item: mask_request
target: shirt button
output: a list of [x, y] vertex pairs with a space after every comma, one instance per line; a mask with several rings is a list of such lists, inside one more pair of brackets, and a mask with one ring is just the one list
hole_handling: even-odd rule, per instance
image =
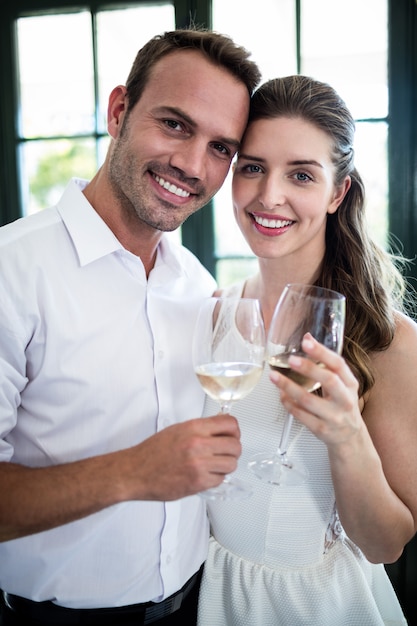
[[158, 356], [161, 360], [164, 356], [164, 352], [163, 350], [159, 350], [158, 352]]
[[170, 565], [169, 564], [171, 563], [172, 559], [170, 555], [168, 555], [166, 559], [166, 564]]

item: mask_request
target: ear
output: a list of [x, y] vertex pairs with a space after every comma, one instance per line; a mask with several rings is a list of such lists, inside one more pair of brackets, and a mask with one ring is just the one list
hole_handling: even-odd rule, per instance
[[107, 123], [108, 131], [111, 137], [114, 138], [119, 134], [120, 129], [127, 107], [127, 90], [125, 86], [119, 85], [113, 89], [109, 97], [107, 116]]
[[339, 187], [336, 188], [334, 195], [330, 204], [327, 211], [328, 214], [332, 214], [335, 213], [342, 202], [346, 194], [351, 186], [351, 177], [347, 176]]

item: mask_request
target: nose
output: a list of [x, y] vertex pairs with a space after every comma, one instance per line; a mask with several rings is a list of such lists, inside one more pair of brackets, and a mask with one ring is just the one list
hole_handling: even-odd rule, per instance
[[181, 143], [172, 155], [170, 161], [171, 165], [178, 170], [180, 170], [185, 177], [201, 180], [204, 180], [206, 175], [207, 146], [205, 142], [199, 141], [197, 138], [192, 140]]
[[268, 175], [263, 177], [261, 186], [259, 192], [259, 200], [263, 207], [267, 209], [272, 209], [278, 206], [282, 206], [286, 202], [285, 187], [284, 181], [277, 176]]

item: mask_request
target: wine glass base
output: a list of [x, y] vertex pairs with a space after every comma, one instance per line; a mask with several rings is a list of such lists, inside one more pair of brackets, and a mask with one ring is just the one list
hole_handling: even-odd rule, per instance
[[255, 474], [259, 478], [263, 481], [274, 485], [285, 486], [295, 486], [303, 484], [308, 480], [309, 476], [308, 470], [304, 467], [299, 465], [295, 466], [289, 459], [283, 460], [277, 455], [267, 457], [263, 454], [258, 454], [249, 461], [248, 466]]
[[201, 498], [208, 500], [226, 501], [233, 500], [240, 500], [245, 499], [251, 496], [253, 492], [249, 486], [236, 478], [230, 478], [226, 477], [222, 483], [216, 487], [208, 489], [198, 494]]

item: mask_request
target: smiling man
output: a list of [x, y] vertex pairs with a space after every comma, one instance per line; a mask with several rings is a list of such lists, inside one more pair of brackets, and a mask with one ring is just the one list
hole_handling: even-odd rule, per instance
[[241, 449], [237, 421], [230, 415], [199, 419], [205, 397], [191, 367], [191, 332], [200, 300], [214, 291], [214, 280], [191, 253], [164, 236], [208, 202], [224, 181], [246, 125], [250, 96], [261, 75], [245, 50], [219, 34], [196, 30], [168, 32], [151, 40], [139, 51], [125, 86], [117, 86], [109, 97], [108, 126], [111, 142], [105, 162], [90, 182], [73, 178], [56, 206], [0, 229], [0, 308], [0, 586], [4, 591], [3, 624], [109, 624], [194, 623], [200, 572], [207, 552], [208, 528], [203, 500], [194, 494], [216, 485], [234, 468]]

